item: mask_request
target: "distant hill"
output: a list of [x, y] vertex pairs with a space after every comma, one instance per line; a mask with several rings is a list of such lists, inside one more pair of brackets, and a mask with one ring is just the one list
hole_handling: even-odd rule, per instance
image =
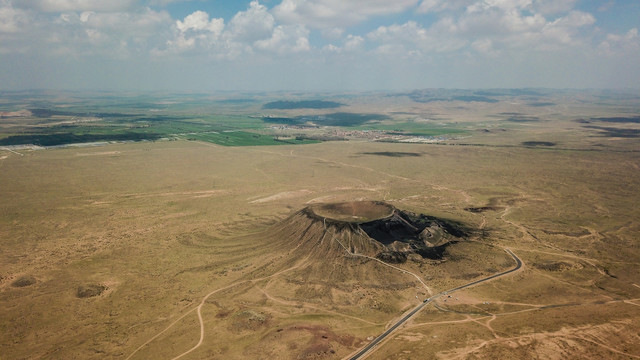
[[263, 105], [263, 109], [320, 109], [337, 108], [343, 106], [344, 104], [336, 102], [331, 101], [313, 100], [305, 100], [301, 101], [276, 101], [267, 103]]

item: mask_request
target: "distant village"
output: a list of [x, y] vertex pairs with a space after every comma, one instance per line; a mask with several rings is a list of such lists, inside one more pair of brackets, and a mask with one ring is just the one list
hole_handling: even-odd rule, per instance
[[[384, 130], [347, 130], [336, 128], [331, 128], [321, 136], [325, 140], [340, 140], [359, 139], [372, 141], [389, 142], [422, 143], [433, 143], [456, 139], [449, 136], [420, 136], [405, 134], [398, 132], [391, 132]], [[274, 131], [295, 131], [317, 129], [322, 127], [313, 125], [276, 125], [269, 127]]]

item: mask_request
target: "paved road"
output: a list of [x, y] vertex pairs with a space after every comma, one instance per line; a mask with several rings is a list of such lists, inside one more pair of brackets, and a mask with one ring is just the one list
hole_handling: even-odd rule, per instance
[[522, 261], [510, 250], [505, 248], [504, 250], [516, 261], [516, 266], [509, 270], [486, 277], [446, 291], [434, 295], [426, 299], [409, 313], [403, 317], [401, 319], [353, 356], [348, 359], [352, 360], [356, 360], [361, 358], [375, 347], [379, 343], [383, 340], [395, 330], [433, 300], [443, 295], [449, 294], [456, 291], [461, 290], [480, 283], [488, 281], [495, 278], [503, 276], [518, 270], [522, 267]]

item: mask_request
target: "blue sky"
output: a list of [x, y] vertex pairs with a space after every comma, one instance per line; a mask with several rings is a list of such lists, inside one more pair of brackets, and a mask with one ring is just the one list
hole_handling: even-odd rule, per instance
[[435, 87], [454, 88], [546, 87], [557, 88], [640, 88], [640, 0], [277, 0], [245, 1], [201, 0], [0, 0], [0, 90], [49, 89], [157, 90], [170, 91], [261, 90], [403, 90]]

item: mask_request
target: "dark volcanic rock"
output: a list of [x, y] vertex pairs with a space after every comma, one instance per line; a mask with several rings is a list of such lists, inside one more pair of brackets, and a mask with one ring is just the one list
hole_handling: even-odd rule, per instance
[[400, 210], [387, 203], [379, 201], [353, 201], [349, 202], [313, 204], [294, 214], [280, 225], [284, 239], [291, 236], [306, 239], [298, 249], [316, 257], [344, 256], [344, 252], [375, 257], [380, 260], [393, 263], [403, 263], [409, 258], [443, 259], [446, 255], [446, 248], [451, 243], [463, 240], [471, 234], [471, 229], [465, 225], [456, 221]]
[[[383, 244], [387, 250], [379, 253], [376, 258], [388, 262], [404, 262], [408, 253], [416, 253], [424, 258], [435, 259], [442, 259], [447, 245], [468, 236], [468, 230], [464, 225], [450, 220], [445, 220], [421, 214], [419, 215], [405, 211], [395, 210], [391, 216], [365, 223], [360, 224], [360, 228], [371, 238]], [[397, 255], [404, 253], [404, 257]]]

